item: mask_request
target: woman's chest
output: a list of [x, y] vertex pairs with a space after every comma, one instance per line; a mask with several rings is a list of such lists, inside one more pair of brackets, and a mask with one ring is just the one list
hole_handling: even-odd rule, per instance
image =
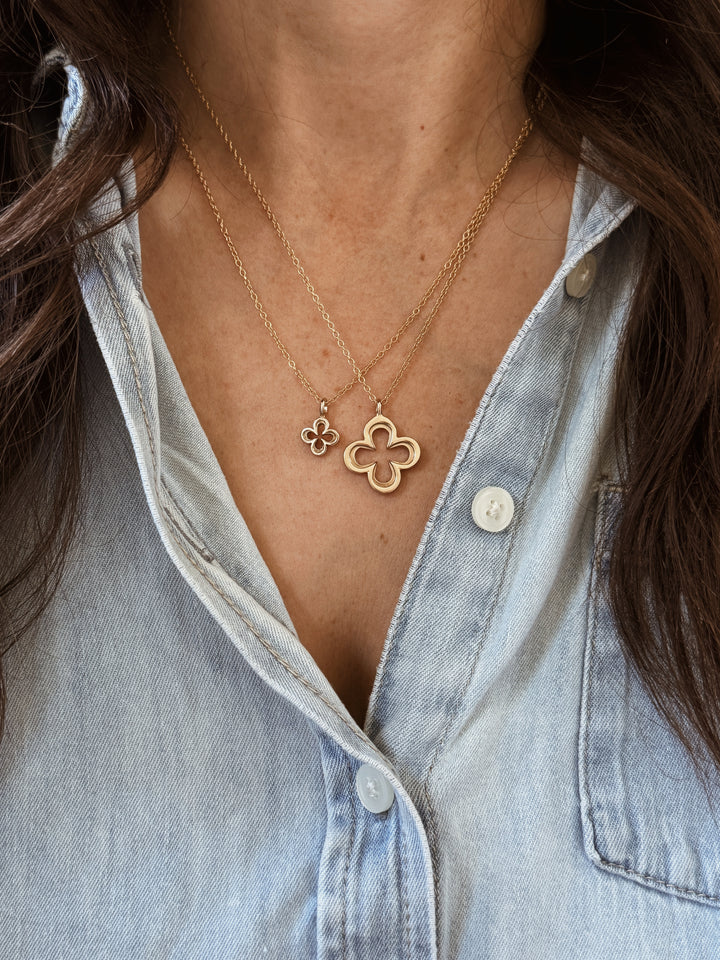
[[[410, 456], [407, 446], [388, 447], [388, 432], [378, 431], [364, 441], [364, 427], [377, 411], [357, 384], [351, 397], [329, 408], [325, 416], [340, 438], [316, 456], [300, 436], [321, 414], [312, 398], [303, 394], [275, 353], [260, 339], [254, 360], [217, 355], [201, 360], [176, 350], [174, 356], [188, 393], [225, 476], [235, 502], [279, 590], [297, 634], [361, 727], [394, 610], [431, 512], [481, 398], [501, 355], [489, 354], [459, 367], [458, 359], [427, 354], [383, 412], [395, 425], [398, 436], [414, 439], [420, 456], [412, 467], [401, 469]], [[399, 486], [390, 493], [379, 492], [370, 484], [368, 474], [348, 469], [343, 455], [354, 441], [362, 441], [353, 462], [372, 467], [374, 483], [391, 477], [392, 463], [399, 463]], [[198, 386], [197, 377], [205, 379], [205, 388]], [[507, 327], [508, 343], [515, 331]]]

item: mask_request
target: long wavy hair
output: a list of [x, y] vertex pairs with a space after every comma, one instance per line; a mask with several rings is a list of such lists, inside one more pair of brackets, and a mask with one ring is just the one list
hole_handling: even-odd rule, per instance
[[[720, 224], [720, 4], [715, 0], [547, 0], [544, 36], [528, 68], [523, 87], [529, 111], [542, 89], [546, 104], [537, 122], [548, 139], [575, 157], [584, 136], [597, 148], [587, 164], [636, 199], [649, 236], [642, 269], [629, 311], [615, 379], [615, 432], [623, 466], [624, 505], [611, 545], [608, 588], [624, 650], [656, 704], [697, 762], [709, 758], [720, 768]], [[78, 361], [81, 302], [72, 267], [79, 215], [129, 154], [145, 146], [150, 170], [130, 211], [143, 203], [162, 180], [177, 142], [177, 111], [159, 79], [151, 41], [161, 10], [153, 0], [0, 0], [0, 637], [3, 653], [36, 619], [56, 587], [81, 509], [83, 438]], [[82, 131], [63, 160], [51, 169], [48, 156], [63, 92], [57, 74], [38, 74], [43, 54], [58, 43], [82, 72], [88, 96]], [[0, 686], [0, 719], [6, 701]]]

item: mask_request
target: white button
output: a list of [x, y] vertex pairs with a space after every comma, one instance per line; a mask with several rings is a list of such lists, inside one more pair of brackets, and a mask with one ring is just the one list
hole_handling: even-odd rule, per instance
[[588, 253], [584, 257], [567, 276], [565, 282], [566, 293], [575, 298], [580, 298], [585, 296], [589, 291], [594, 281], [597, 270], [597, 260], [593, 254]]
[[472, 516], [475, 523], [484, 530], [495, 532], [505, 529], [511, 521], [514, 513], [514, 503], [510, 494], [504, 489], [497, 487], [487, 487], [480, 490], [475, 496], [472, 503]]
[[394, 798], [394, 790], [383, 774], [370, 765], [364, 764], [358, 769], [356, 776], [356, 788], [362, 804], [372, 813], [381, 813], [387, 811], [392, 805]]

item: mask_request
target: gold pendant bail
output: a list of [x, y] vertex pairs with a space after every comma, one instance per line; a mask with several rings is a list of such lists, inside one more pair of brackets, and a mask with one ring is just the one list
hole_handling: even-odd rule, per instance
[[382, 414], [382, 405], [381, 401], [377, 401], [376, 404], [376, 416], [381, 416]]
[[320, 402], [320, 414], [323, 418], [327, 412], [327, 403], [325, 399], [321, 399]]

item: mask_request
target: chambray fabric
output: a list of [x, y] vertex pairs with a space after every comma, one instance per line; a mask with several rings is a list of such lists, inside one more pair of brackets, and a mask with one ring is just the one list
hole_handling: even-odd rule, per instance
[[[436, 960], [716, 960], [720, 954], [720, 840], [717, 779], [703, 788], [686, 756], [625, 664], [602, 584], [607, 557], [596, 549], [616, 518], [622, 495], [610, 432], [613, 369], [645, 235], [631, 199], [579, 166], [564, 262], [508, 349], [467, 431], [424, 531], [389, 629], [364, 729], [356, 725], [296, 636], [282, 598], [228, 490], [145, 299], [136, 218], [105, 231], [80, 252], [77, 268], [87, 312], [82, 340], [88, 445], [81, 525], [59, 591], [33, 632], [7, 654], [8, 727], [0, 748], [0, 956], [5, 960]], [[476, 527], [469, 510], [476, 491], [494, 484], [513, 496], [516, 516], [497, 534]], [[371, 814], [357, 798], [355, 772], [368, 762], [392, 783], [396, 799], [386, 814]], [[55, 160], [82, 121], [84, 92], [79, 72], [67, 64], [68, 86]], [[128, 163], [90, 212], [100, 222], [122, 208], [136, 186]], [[598, 258], [598, 277], [586, 297], [569, 297], [563, 280], [589, 250]]]

